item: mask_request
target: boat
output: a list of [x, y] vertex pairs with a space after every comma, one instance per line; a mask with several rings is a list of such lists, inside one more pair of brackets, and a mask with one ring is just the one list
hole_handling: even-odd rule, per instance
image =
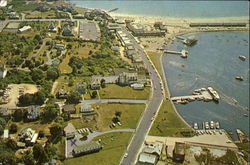
[[237, 80], [242, 81], [244, 80], [242, 76], [238, 76], [234, 78]]
[[248, 117], [248, 114], [245, 113], [244, 116], [247, 117]]
[[219, 101], [220, 98], [218, 94], [212, 87], [209, 87], [207, 88], [209, 92], [213, 97], [213, 98], [215, 101]]
[[185, 45], [192, 46], [197, 43], [198, 40], [194, 38], [196, 37], [192, 36], [190, 37], [189, 37], [183, 40], [183, 42]]
[[205, 122], [205, 129], [209, 129], [209, 123], [207, 122]]
[[196, 129], [198, 129], [198, 124], [196, 123], [194, 123], [194, 129], [198, 130]]
[[210, 121], [210, 128], [213, 129], [214, 129], [214, 122], [212, 121]]
[[240, 58], [243, 62], [244, 60], [245, 62], [246, 58], [245, 56], [239, 56], [239, 60]]
[[216, 122], [215, 125], [216, 129], [220, 129], [220, 125], [219, 122]]

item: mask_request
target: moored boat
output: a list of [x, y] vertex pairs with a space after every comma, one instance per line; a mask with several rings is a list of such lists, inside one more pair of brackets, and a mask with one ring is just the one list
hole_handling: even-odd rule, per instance
[[247, 60], [246, 59], [246, 57], [241, 55], [240, 57], [239, 55], [239, 59], [241, 59], [243, 61]]
[[237, 80], [242, 81], [244, 80], [242, 76], [238, 76], [234, 78]]

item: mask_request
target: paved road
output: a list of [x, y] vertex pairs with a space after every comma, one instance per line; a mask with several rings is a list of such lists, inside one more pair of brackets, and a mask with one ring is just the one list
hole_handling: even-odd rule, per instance
[[150, 74], [150, 77], [152, 81], [153, 85], [152, 97], [149, 101], [145, 111], [142, 117], [140, 122], [137, 127], [134, 136], [131, 141], [129, 146], [127, 149], [128, 156], [127, 157], [122, 159], [120, 163], [120, 165], [133, 165], [137, 161], [137, 157], [140, 149], [149, 130], [152, 122], [151, 120], [152, 118], [156, 113], [164, 97], [161, 87], [161, 80], [155, 69], [153, 67], [150, 62], [147, 58], [147, 56], [144, 51], [141, 47], [136, 41], [133, 36], [129, 33], [125, 27], [122, 27], [122, 31], [127, 34], [128, 37], [132, 42], [135, 48], [142, 58], [144, 63]]
[[81, 104], [86, 103], [90, 104], [105, 103], [130, 103], [139, 104], [143, 104], [147, 103], [147, 100], [142, 100], [126, 99], [97, 99], [95, 100], [85, 100], [81, 101], [80, 105]]

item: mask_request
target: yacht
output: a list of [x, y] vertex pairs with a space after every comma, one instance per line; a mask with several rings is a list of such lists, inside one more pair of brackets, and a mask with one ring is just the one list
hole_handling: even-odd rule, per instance
[[238, 76], [234, 78], [237, 80], [242, 81], [244, 80], [242, 76]]
[[207, 122], [205, 122], [205, 129], [209, 129], [209, 123]]
[[220, 125], [219, 122], [216, 122], [215, 125], [216, 129], [220, 129]]
[[213, 98], [215, 101], [219, 101], [220, 98], [218, 94], [212, 87], [209, 87], [207, 88], [209, 92], [213, 97]]
[[213, 129], [214, 129], [214, 122], [212, 121], [210, 121], [210, 128]]
[[246, 58], [245, 56], [239, 56], [239, 60], [240, 58], [243, 62], [244, 60], [245, 62]]

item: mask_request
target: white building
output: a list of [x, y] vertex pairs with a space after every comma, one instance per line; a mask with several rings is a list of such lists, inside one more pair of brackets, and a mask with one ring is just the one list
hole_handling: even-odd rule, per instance
[[29, 26], [25, 26], [19, 29], [18, 32], [21, 33], [27, 32], [32, 30], [31, 26], [27, 25]]
[[5, 65], [0, 64], [0, 79], [6, 78], [5, 77], [7, 74], [7, 70], [5, 66]]

